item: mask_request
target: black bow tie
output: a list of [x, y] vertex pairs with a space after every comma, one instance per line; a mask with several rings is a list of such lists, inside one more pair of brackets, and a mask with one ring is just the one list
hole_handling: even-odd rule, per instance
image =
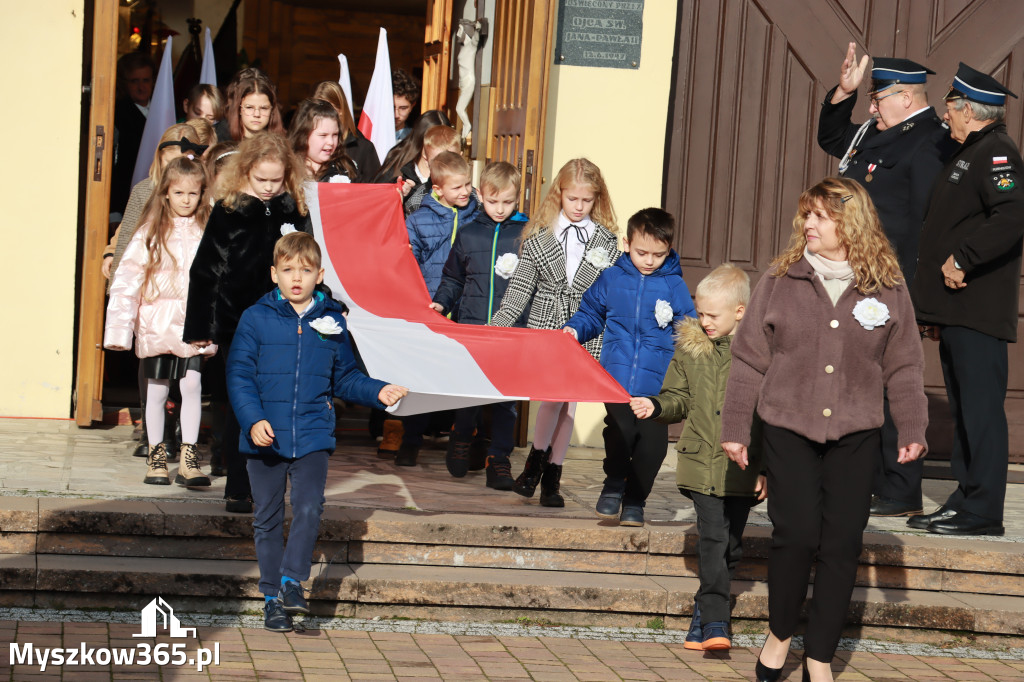
[[589, 239], [585, 227], [574, 224], [570, 224], [562, 229], [560, 240], [567, 255], [567, 253], [570, 235], [570, 230], [574, 230], [575, 237], [578, 242], [585, 245]]

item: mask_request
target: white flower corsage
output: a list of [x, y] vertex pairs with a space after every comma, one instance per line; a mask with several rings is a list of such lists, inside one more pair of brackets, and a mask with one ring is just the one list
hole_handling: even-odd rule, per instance
[[516, 269], [519, 261], [517, 254], [509, 252], [498, 257], [495, 262], [494, 273], [506, 280], [512, 276]]
[[602, 270], [608, 267], [612, 264], [608, 251], [603, 247], [594, 247], [587, 251], [585, 255], [586, 260], [599, 270]]
[[664, 329], [672, 320], [674, 313], [670, 303], [660, 299], [656, 301], [655, 310], [655, 318], [660, 328]]
[[343, 330], [340, 324], [332, 317], [327, 316], [312, 320], [309, 324], [311, 328], [318, 332], [321, 337], [328, 335], [333, 335], [340, 334]]
[[337, 174], [330, 177], [328, 183], [351, 183], [351, 180], [346, 175]]
[[890, 318], [888, 306], [874, 298], [867, 298], [859, 301], [854, 307], [852, 313], [856, 320], [867, 330], [872, 330], [876, 327], [883, 326]]
[[280, 229], [282, 236], [292, 233], [297, 231], [294, 225], [290, 223], [283, 223]]

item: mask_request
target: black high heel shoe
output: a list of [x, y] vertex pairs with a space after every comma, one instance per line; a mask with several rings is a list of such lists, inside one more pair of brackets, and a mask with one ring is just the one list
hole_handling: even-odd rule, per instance
[[[772, 668], [765, 665], [761, 662], [759, 653], [755, 668], [755, 674], [757, 682], [777, 682], [780, 678], [782, 672], [782, 668]], [[806, 674], [806, 666], [805, 668], [805, 676]]]

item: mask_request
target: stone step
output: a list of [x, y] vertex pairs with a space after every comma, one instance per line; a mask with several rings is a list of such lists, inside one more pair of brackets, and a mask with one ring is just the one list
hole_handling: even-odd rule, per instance
[[[508, 569], [605, 575], [659, 576], [689, 578], [696, 577], [696, 535], [692, 523], [652, 523], [643, 528], [617, 527], [594, 520], [326, 508], [316, 555], [326, 561], [353, 565], [396, 564], [461, 568]], [[225, 513], [221, 504], [0, 497], [0, 552], [12, 555], [75, 555], [86, 557], [193, 559], [199, 561], [254, 560], [251, 517]], [[993, 540], [948, 538], [916, 533], [866, 533], [857, 585], [873, 588], [924, 590], [1024, 597], [1024, 559], [1016, 543]], [[745, 535], [745, 558], [736, 575], [743, 580], [764, 581], [771, 529], [749, 525]]]
[[[668, 627], [686, 628], [699, 582], [695, 578], [675, 576], [601, 574], [558, 571], [442, 566], [318, 562], [308, 587], [315, 614], [372, 617], [443, 618], [455, 612], [459, 618], [509, 614], [561, 623], [633, 625], [651, 618], [663, 618]], [[193, 610], [203, 599], [229, 609], [252, 609], [258, 598], [258, 569], [254, 561], [145, 558], [118, 558], [76, 555], [0, 555], [0, 574], [5, 590], [35, 591], [47, 595], [61, 594], [63, 606], [131, 603], [134, 594], [139, 607], [153, 595], [187, 600]], [[1024, 598], [916, 590], [862, 587], [855, 589], [848, 617], [848, 625], [950, 629], [993, 634], [1024, 634]], [[767, 591], [765, 583], [740, 580], [733, 582], [734, 619], [767, 619]]]

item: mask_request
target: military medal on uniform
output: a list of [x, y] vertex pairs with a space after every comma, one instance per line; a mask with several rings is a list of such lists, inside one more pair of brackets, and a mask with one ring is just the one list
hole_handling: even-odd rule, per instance
[[877, 168], [877, 164], [868, 164], [868, 172], [865, 178], [865, 182], [871, 182], [873, 179], [872, 171]]

